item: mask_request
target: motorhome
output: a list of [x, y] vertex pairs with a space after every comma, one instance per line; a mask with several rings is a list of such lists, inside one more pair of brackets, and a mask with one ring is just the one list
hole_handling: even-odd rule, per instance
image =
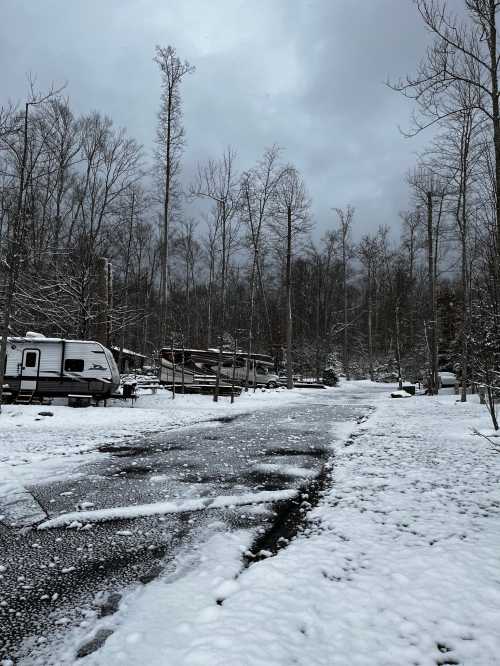
[[[218, 349], [201, 350], [197, 349], [164, 348], [160, 352], [160, 383], [170, 385], [174, 382], [176, 384], [193, 384], [212, 383], [216, 375], [221, 354]], [[230, 351], [223, 351], [221, 362], [221, 378], [224, 383], [231, 383], [234, 374], [235, 384], [244, 385], [248, 377], [249, 385], [265, 386], [271, 388], [276, 388], [280, 383], [278, 377], [274, 372], [274, 363], [272, 357], [261, 354], [248, 354], [242, 350], [235, 353]]]
[[25, 337], [8, 337], [7, 342], [7, 352], [5, 372], [5, 392], [15, 399], [20, 393], [51, 397], [63, 397], [73, 393], [91, 395], [97, 399], [105, 399], [117, 390], [120, 382], [119, 372], [111, 352], [98, 342], [49, 338], [33, 333], [27, 333]]

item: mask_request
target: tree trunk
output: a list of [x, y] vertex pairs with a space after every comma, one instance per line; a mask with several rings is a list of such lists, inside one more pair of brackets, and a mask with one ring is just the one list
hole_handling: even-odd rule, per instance
[[497, 45], [496, 14], [496, 0], [489, 0], [489, 22], [490, 30], [488, 43], [490, 59], [491, 91], [492, 93], [492, 116], [494, 147], [495, 161], [495, 202], [496, 224], [496, 253], [495, 290], [497, 313], [500, 306], [498, 302], [499, 297], [498, 288], [500, 281], [500, 115], [498, 81]]
[[347, 281], [347, 267], [346, 244], [346, 230], [342, 229], [342, 256], [343, 278], [343, 298], [344, 320], [343, 352], [343, 368], [346, 380], [350, 381], [349, 356], [349, 352], [348, 345], [349, 347], [348, 330], [348, 304]]
[[160, 328], [162, 341], [166, 338], [168, 326], [168, 295], [169, 291], [168, 278], [169, 251], [170, 203], [171, 177], [171, 154], [172, 108], [172, 94], [170, 90], [168, 99], [167, 110], [167, 128], [165, 170], [165, 187], [163, 212], [164, 216], [161, 270], [161, 319]]
[[369, 372], [370, 380], [373, 381], [374, 380], [373, 357], [373, 346], [372, 323], [372, 270], [370, 264], [368, 267], [368, 291], [367, 295], [368, 301], [368, 344], [369, 366]]
[[212, 307], [213, 291], [214, 269], [214, 259], [213, 250], [211, 247], [210, 252], [209, 277], [208, 288], [207, 311], [207, 348], [210, 348], [212, 344], [212, 320], [213, 316]]
[[218, 362], [215, 387], [213, 399], [214, 402], [218, 402], [221, 370], [223, 355], [223, 346], [225, 323], [226, 289], [226, 204], [224, 198], [220, 203], [222, 211], [222, 259], [221, 282], [221, 318], [220, 329]]
[[321, 371], [320, 366], [321, 357], [320, 332], [320, 319], [321, 297], [321, 278], [320, 259], [318, 254], [316, 261], [316, 272], [317, 274], [315, 300], [315, 367], [316, 381], [320, 382], [320, 375]]
[[292, 340], [292, 283], [291, 274], [292, 264], [291, 260], [292, 250], [292, 215], [291, 206], [287, 205], [287, 246], [286, 269], [286, 295], [287, 299], [286, 312], [286, 355], [287, 377], [287, 389], [293, 389]]
[[255, 247], [251, 272], [250, 287], [250, 303], [248, 345], [245, 379], [245, 392], [248, 392], [249, 382], [250, 363], [253, 343], [253, 332], [254, 320], [256, 281], [256, 271], [258, 256], [258, 249]]
[[221, 282], [221, 335], [224, 335], [225, 319], [226, 297], [226, 280], [227, 244], [227, 240], [226, 236], [227, 232], [226, 225], [226, 204], [224, 199], [221, 203], [222, 213], [222, 259]]
[[402, 378], [401, 363], [400, 340], [400, 307], [398, 302], [395, 309], [395, 317], [396, 339], [396, 356], [398, 375], [398, 386], [399, 390], [402, 390]]
[[468, 361], [468, 338], [469, 328], [468, 324], [469, 320], [468, 303], [468, 288], [467, 265], [467, 253], [465, 232], [462, 236], [461, 276], [463, 297], [462, 312], [462, 340], [461, 363], [461, 402], [466, 402], [467, 398]]
[[129, 283], [130, 261], [133, 232], [133, 226], [135, 211], [135, 192], [132, 190], [131, 210], [130, 215], [128, 235], [127, 250], [125, 260], [124, 291], [124, 313], [121, 321], [120, 350], [119, 348], [118, 365], [119, 371], [121, 372], [123, 353], [123, 349], [125, 346], [125, 318], [127, 314], [129, 302]]
[[438, 394], [439, 386], [437, 339], [437, 308], [435, 278], [434, 245], [433, 240], [433, 208], [432, 193], [427, 191], [427, 228], [428, 262], [429, 296], [431, 312], [430, 332], [429, 341], [430, 367], [430, 379], [429, 394], [433, 395]]

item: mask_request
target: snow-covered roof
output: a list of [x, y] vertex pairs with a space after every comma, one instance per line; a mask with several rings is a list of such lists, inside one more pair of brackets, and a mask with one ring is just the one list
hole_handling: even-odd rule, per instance
[[[59, 343], [66, 342], [86, 344], [102, 344], [98, 342], [93, 340], [85, 340], [57, 338], [46, 337], [42, 336], [38, 337], [26, 336], [8, 336], [8, 342], [23, 343]], [[0, 338], [1, 341], [1, 335]]]
[[[147, 356], [143, 354], [124, 348], [121, 351], [125, 354], [129, 355], [143, 358], [147, 358]], [[112, 346], [111, 349], [119, 352], [121, 347], [116, 346]]]
[[[186, 347], [183, 349], [179, 347], [175, 346], [173, 351], [182, 351], [192, 353], [192, 352], [199, 353], [205, 353], [208, 351], [212, 352], [213, 351], [219, 352], [217, 351], [219, 350], [207, 349], [200, 349], [190, 348]], [[172, 348], [170, 347], [164, 347], [159, 351], [166, 351], [171, 352]]]

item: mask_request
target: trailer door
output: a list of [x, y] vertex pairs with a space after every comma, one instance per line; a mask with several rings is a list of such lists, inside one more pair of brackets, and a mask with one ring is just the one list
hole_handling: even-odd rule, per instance
[[21, 376], [21, 390], [35, 391], [37, 387], [37, 380], [39, 373], [40, 351], [39, 349], [24, 349], [22, 357]]

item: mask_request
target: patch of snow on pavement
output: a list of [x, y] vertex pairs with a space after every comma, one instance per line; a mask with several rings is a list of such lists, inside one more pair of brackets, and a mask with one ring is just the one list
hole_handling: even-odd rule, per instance
[[10, 479], [4, 470], [3, 478], [0, 477], [0, 521], [12, 527], [20, 528], [30, 526], [37, 523], [46, 518], [46, 513], [35, 499], [17, 480], [10, 471]]
[[289, 477], [300, 478], [307, 478], [315, 476], [317, 474], [317, 470], [283, 464], [266, 463], [262, 463], [253, 466], [253, 470], [266, 474], [277, 474]]
[[228, 508], [256, 504], [269, 503], [291, 499], [297, 495], [297, 490], [283, 490], [279, 491], [265, 491], [229, 496], [208, 497], [167, 502], [161, 502], [149, 504], [124, 506], [91, 511], [79, 511], [62, 514], [38, 525], [38, 529], [45, 529], [66, 526], [80, 527], [85, 523], [92, 523], [109, 521], [121, 519], [130, 519], [155, 515], [163, 515], [212, 509]]

